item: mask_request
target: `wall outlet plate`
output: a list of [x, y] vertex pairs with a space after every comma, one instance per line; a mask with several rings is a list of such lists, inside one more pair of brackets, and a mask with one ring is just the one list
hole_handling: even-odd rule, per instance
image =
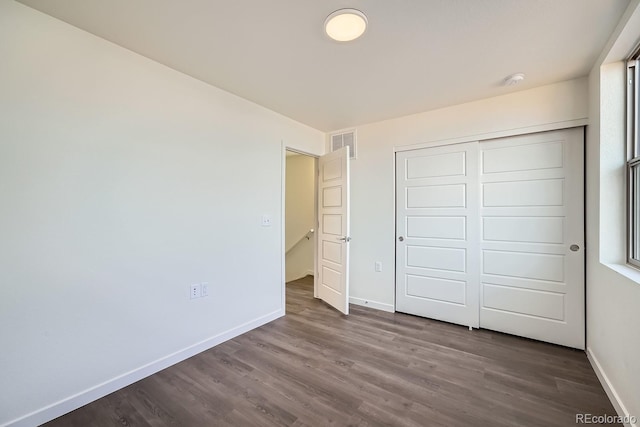
[[201, 294], [201, 285], [199, 284], [194, 284], [190, 285], [190, 299], [193, 299], [200, 298]]

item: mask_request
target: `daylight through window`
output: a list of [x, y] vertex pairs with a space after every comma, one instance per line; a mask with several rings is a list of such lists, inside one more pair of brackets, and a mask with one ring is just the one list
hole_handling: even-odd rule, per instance
[[636, 267], [640, 268], [640, 132], [639, 128], [640, 114], [639, 102], [640, 94], [640, 48], [638, 48], [628, 61], [627, 70], [627, 130], [628, 152], [627, 172], [628, 180], [628, 262]]

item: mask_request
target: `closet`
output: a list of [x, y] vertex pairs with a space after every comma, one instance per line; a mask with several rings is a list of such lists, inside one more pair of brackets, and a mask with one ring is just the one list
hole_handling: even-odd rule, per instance
[[402, 312], [478, 328], [485, 328], [581, 349], [585, 347], [584, 282], [584, 132], [582, 127], [563, 130], [398, 152], [396, 158], [396, 310]]

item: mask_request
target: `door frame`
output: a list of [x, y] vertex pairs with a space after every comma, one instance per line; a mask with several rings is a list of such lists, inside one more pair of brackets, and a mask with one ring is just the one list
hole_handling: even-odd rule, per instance
[[320, 155], [315, 154], [287, 145], [283, 143], [281, 149], [281, 237], [281, 273], [282, 281], [281, 285], [282, 315], [286, 315], [286, 242], [285, 240], [286, 228], [286, 155], [287, 151], [310, 157], [314, 159], [315, 178], [314, 193], [314, 230], [317, 230], [313, 234], [314, 278], [314, 298], [318, 298], [317, 269], [317, 245], [318, 211], [317, 207], [318, 181], [317, 177], [318, 173], [318, 160]]

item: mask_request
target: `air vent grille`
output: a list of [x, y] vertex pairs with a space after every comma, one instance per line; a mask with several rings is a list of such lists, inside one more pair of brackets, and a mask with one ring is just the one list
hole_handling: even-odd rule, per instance
[[335, 151], [345, 146], [351, 147], [349, 149], [349, 156], [352, 160], [356, 158], [356, 130], [331, 135], [331, 152]]

